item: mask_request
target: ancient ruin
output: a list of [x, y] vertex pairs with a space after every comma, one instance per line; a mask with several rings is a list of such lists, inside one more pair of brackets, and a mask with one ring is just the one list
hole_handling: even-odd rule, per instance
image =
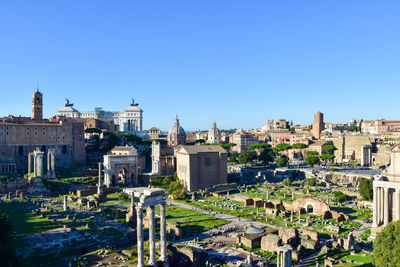
[[155, 188], [150, 189], [146, 188], [141, 187], [137, 188], [125, 188], [124, 192], [131, 195], [135, 204], [137, 216], [137, 229], [138, 267], [144, 267], [144, 247], [143, 224], [143, 209], [147, 208], [149, 216], [149, 248], [150, 252], [149, 259], [149, 263], [152, 267], [157, 265], [156, 257], [155, 230], [156, 226], [155, 217], [155, 206], [160, 204], [160, 242], [161, 254], [160, 261], [165, 263], [167, 263], [166, 244], [166, 204], [165, 199], [167, 195], [165, 189]]

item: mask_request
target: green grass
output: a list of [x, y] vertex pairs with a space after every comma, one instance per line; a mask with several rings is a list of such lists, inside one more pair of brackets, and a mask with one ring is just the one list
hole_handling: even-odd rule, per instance
[[0, 206], [0, 213], [4, 213], [9, 216], [10, 221], [14, 231], [18, 234], [23, 235], [28, 235], [42, 232], [58, 228], [62, 226], [58, 223], [53, 223], [52, 221], [42, 217], [38, 215], [35, 215], [27, 211], [23, 207], [23, 202], [8, 202]]
[[367, 229], [364, 233], [362, 233], [360, 237], [365, 241], [367, 241], [371, 234], [371, 229]]
[[358, 263], [347, 263], [340, 265], [343, 266], [373, 266], [372, 263], [371, 257], [368, 253], [367, 256], [357, 255], [346, 255], [340, 258], [339, 259], [339, 260], [346, 261], [353, 261]]
[[169, 223], [170, 222], [179, 224], [179, 226], [183, 231], [184, 235], [190, 235], [194, 232], [200, 233], [211, 229], [216, 226], [220, 226], [228, 223], [228, 221], [221, 219], [216, 218], [210, 215], [205, 214], [175, 206], [168, 206], [167, 208], [166, 217]]

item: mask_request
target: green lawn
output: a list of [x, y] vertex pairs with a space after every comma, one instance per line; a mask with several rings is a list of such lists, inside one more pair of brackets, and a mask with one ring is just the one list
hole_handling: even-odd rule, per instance
[[357, 255], [347, 255], [339, 259], [342, 260], [351, 260], [356, 262], [363, 263], [367, 264], [372, 262], [371, 257], [370, 255], [365, 256]]
[[35, 215], [31, 213], [26, 211], [23, 207], [23, 202], [8, 202], [0, 206], [0, 213], [4, 213], [9, 216], [10, 221], [14, 231], [19, 234], [23, 235], [27, 235], [42, 232], [61, 227], [60, 223], [53, 223], [52, 221], [42, 217], [38, 215]]
[[216, 226], [220, 226], [228, 223], [228, 221], [221, 219], [216, 218], [210, 215], [205, 214], [175, 206], [168, 206], [167, 208], [166, 217], [168, 222], [178, 223], [181, 229], [183, 230], [184, 234], [190, 235], [194, 232], [200, 233], [206, 231], [215, 227]]

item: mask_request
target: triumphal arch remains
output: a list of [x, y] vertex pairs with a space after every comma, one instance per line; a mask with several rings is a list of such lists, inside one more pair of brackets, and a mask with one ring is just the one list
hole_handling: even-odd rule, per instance
[[112, 187], [120, 185], [137, 185], [138, 181], [138, 175], [139, 171], [138, 164], [138, 154], [137, 150], [133, 147], [129, 146], [117, 146], [112, 149], [110, 154], [104, 156], [103, 166], [104, 168], [104, 184], [108, 187]]

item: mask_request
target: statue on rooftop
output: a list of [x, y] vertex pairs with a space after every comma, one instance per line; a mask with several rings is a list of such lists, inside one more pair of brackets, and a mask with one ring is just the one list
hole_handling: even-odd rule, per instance
[[132, 98], [131, 97], [132, 101], [131, 106], [138, 106], [139, 104], [140, 103], [135, 103], [135, 100]]
[[66, 107], [71, 107], [75, 104], [69, 102], [69, 99], [65, 98], [66, 100], [65, 108]]

